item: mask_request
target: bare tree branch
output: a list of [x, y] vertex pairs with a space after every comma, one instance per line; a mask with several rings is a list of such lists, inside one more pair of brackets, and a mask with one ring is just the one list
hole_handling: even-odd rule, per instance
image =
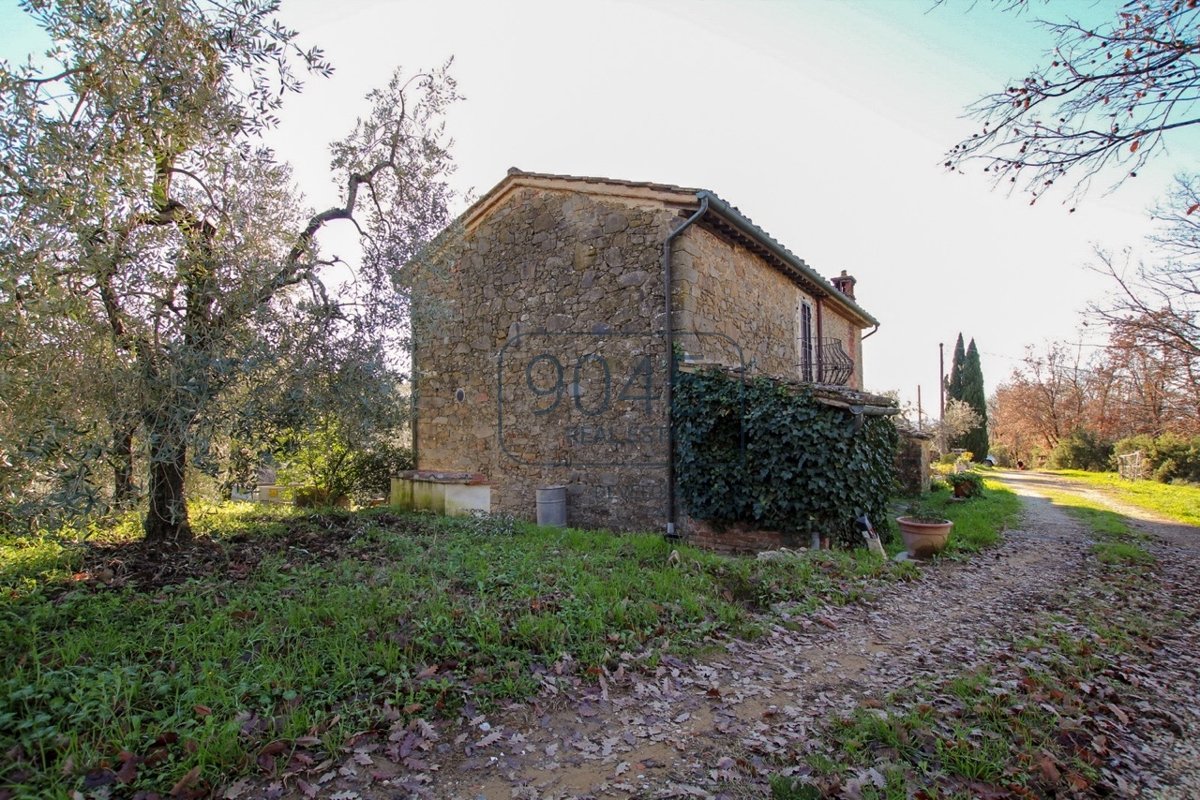
[[1034, 200], [1060, 180], [1071, 178], [1074, 197], [1087, 190], [1092, 179], [1108, 168], [1121, 167], [1114, 183], [1136, 174], [1137, 170], [1165, 147], [1167, 133], [1200, 124], [1197, 103], [1200, 86], [1200, 9], [1187, 0], [1138, 0], [1120, 5], [1105, 24], [1084, 24], [1075, 19], [1042, 22], [1056, 40], [1047, 65], [1034, 68], [1024, 80], [985, 97], [970, 108], [970, 114], [982, 122], [981, 130], [951, 148], [945, 166], [961, 171], [969, 162], [980, 161], [997, 182], [1027, 190]]

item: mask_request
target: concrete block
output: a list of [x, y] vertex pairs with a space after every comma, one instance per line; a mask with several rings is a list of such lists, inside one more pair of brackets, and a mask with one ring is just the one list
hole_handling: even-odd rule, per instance
[[444, 487], [444, 513], [449, 516], [462, 515], [468, 515], [474, 511], [490, 513], [491, 509], [491, 487], [486, 485], [469, 485], [447, 484]]

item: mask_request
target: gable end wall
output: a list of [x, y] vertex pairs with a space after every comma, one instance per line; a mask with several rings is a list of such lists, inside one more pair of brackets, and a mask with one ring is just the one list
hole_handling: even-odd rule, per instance
[[[570, 525], [629, 530], [661, 528], [665, 498], [665, 418], [661, 398], [666, 353], [662, 343], [661, 245], [678, 213], [658, 204], [599, 198], [582, 194], [519, 188], [466, 236], [461, 256], [447, 269], [424, 271], [414, 290], [414, 350], [418, 469], [483, 473], [492, 485], [492, 510], [532, 518], [538, 486], [566, 485]], [[640, 379], [630, 380], [645, 358], [653, 369], [648, 399]], [[578, 403], [573, 395], [577, 365], [581, 375]], [[556, 392], [556, 364], [561, 367], [562, 393]]]

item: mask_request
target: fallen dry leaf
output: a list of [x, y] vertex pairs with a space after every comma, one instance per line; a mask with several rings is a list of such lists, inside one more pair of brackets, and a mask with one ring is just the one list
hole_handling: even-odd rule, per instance
[[196, 782], [200, 776], [201, 770], [201, 766], [195, 766], [190, 770], [174, 785], [169, 794], [173, 796], [178, 796], [182, 794]]

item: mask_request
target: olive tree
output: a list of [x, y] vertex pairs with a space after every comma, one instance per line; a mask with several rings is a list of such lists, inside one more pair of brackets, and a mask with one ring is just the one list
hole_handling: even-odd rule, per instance
[[941, 418], [933, 427], [937, 450], [943, 454], [949, 452], [952, 445], [955, 441], [982, 424], [982, 418], [969, 403], [963, 400], [952, 398], [947, 401], [945, 410]]
[[[227, 4], [211, 0], [95, 0], [86, 4], [29, 0], [22, 4], [54, 42], [46, 63], [0, 64], [0, 250], [2, 259], [0, 356], [16, 368], [10, 381], [32, 398], [57, 382], [88, 394], [70, 412], [107, 436], [61, 436], [58, 446], [81, 464], [91, 460], [85, 440], [125, 465], [136, 434], [147, 464], [145, 533], [152, 542], [173, 543], [190, 538], [184, 478], [190, 462], [208, 451], [208, 439], [238, 398], [254, 394], [260, 381], [278, 385], [280, 369], [305, 369], [307, 352], [375, 353], [384, 369], [408, 302], [401, 271], [428, 238], [446, 225], [451, 194], [445, 180], [452, 167], [440, 116], [457, 95], [445, 68], [406, 79], [399, 74], [370, 97], [371, 109], [332, 150], [332, 170], [343, 188], [339, 204], [318, 212], [303, 212], [287, 168], [261, 141], [287, 94], [302, 90], [301, 75], [331, 73], [319, 49], [301, 49], [297, 33], [280, 23], [271, 0]], [[355, 225], [364, 238], [364, 255], [349, 281], [339, 260], [322, 256], [317, 236], [337, 220]], [[39, 408], [66, 408], [25, 402], [12, 411], [7, 453], [22, 433], [38, 428]], [[18, 343], [15, 331], [24, 326], [35, 338]]]

